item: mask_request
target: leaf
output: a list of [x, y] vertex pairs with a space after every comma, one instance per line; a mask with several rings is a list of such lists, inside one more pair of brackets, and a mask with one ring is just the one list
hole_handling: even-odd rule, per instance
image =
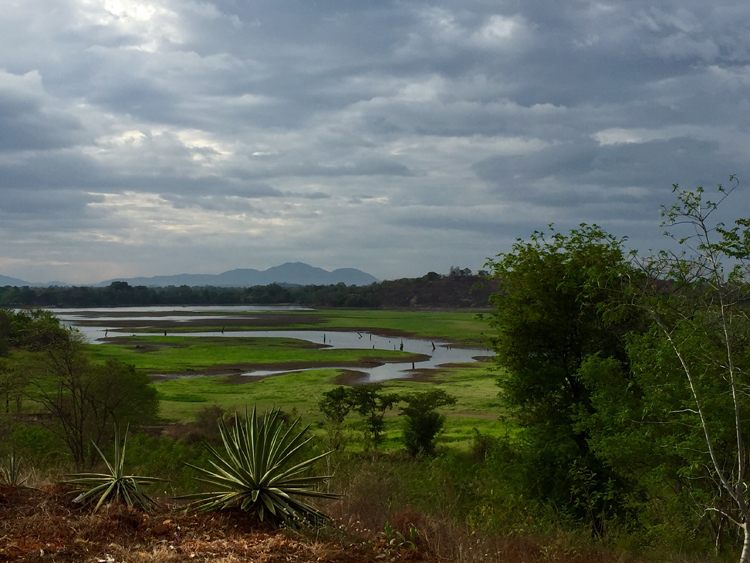
[[330, 478], [330, 476], [299, 476], [317, 461], [331, 454], [329, 452], [295, 463], [295, 455], [312, 439], [304, 437], [309, 427], [296, 431], [299, 419], [286, 428], [278, 410], [267, 411], [261, 419], [254, 407], [251, 413], [245, 412], [244, 418], [235, 413], [235, 425], [230, 429], [220, 420], [219, 429], [225, 451], [221, 452], [206, 443], [205, 447], [211, 457], [209, 461], [215, 471], [186, 464], [204, 476], [199, 480], [217, 487], [214, 491], [179, 497], [194, 500], [190, 507], [203, 512], [236, 508], [248, 511], [253, 510], [262, 521], [267, 518], [275, 525], [283, 522], [316, 524], [328, 517], [294, 497], [338, 498], [338, 495], [316, 490], [315, 485]]

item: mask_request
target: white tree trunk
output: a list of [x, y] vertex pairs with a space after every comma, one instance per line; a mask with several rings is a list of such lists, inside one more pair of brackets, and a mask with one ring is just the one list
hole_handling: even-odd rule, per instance
[[747, 521], [741, 525], [744, 534], [743, 549], [740, 558], [739, 563], [747, 563], [750, 556], [750, 534], [748, 531], [748, 526]]

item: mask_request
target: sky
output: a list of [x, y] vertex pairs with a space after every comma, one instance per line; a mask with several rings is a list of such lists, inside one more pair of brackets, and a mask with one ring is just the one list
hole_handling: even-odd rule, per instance
[[91, 283], [116, 277], [220, 272], [237, 268], [265, 269], [291, 260], [329, 269], [353, 266], [384, 280], [447, 271], [452, 266], [478, 270], [490, 256], [509, 251], [514, 240], [552, 223], [563, 232], [583, 222], [596, 223], [642, 252], [663, 247], [658, 206], [673, 203], [672, 185], [712, 188], [737, 173], [740, 185], [724, 207], [729, 220], [750, 215], [750, 3], [743, 1], [448, 0], [440, 2], [360, 0], [0, 0], [0, 274], [32, 281]]

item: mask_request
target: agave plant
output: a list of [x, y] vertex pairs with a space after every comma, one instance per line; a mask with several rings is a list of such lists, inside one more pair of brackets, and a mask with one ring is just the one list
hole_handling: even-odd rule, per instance
[[119, 429], [115, 429], [114, 458], [111, 464], [95, 443], [92, 443], [108, 468], [108, 473], [81, 473], [69, 475], [66, 482], [78, 485], [83, 491], [73, 500], [88, 505], [96, 501], [94, 513], [106, 502], [117, 500], [124, 502], [127, 506], [148, 511], [158, 503], [141, 489], [142, 485], [165, 480], [160, 478], [126, 475], [124, 471], [124, 464], [128, 429], [120, 445]]
[[22, 465], [20, 457], [15, 454], [15, 452], [13, 452], [7, 456], [2, 464], [0, 464], [0, 483], [13, 487], [23, 487], [27, 480], [27, 476], [22, 478]]
[[230, 430], [222, 419], [218, 424], [225, 451], [221, 453], [206, 442], [205, 446], [211, 457], [212, 470], [189, 465], [203, 475], [198, 480], [214, 486], [217, 490], [180, 497], [195, 500], [189, 506], [204, 512], [236, 508], [246, 511], [254, 511], [260, 519], [275, 523], [304, 523], [318, 525], [328, 519], [326, 515], [302, 501], [299, 497], [338, 498], [335, 494], [319, 491], [314, 487], [332, 477], [327, 475], [319, 476], [305, 476], [306, 471], [317, 461], [332, 454], [328, 452], [295, 464], [294, 457], [312, 438], [305, 438], [308, 426], [295, 433], [299, 418], [286, 428], [278, 410], [266, 412], [261, 421], [254, 407], [251, 415], [242, 417], [235, 413], [235, 424]]

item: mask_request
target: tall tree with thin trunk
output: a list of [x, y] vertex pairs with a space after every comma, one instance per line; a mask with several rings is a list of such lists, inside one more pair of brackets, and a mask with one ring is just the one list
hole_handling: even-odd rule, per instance
[[[649, 355], [649, 369], [655, 374], [680, 372], [683, 403], [668, 414], [690, 424], [705, 444], [705, 451], [697, 454], [696, 465], [702, 465], [715, 485], [714, 503], [705, 508], [740, 528], [744, 537], [740, 563], [746, 563], [750, 557], [750, 510], [747, 485], [748, 457], [746, 432], [750, 419], [750, 229], [750, 220], [739, 219], [731, 229], [716, 220], [720, 204], [738, 185], [732, 176], [732, 189], [718, 188], [718, 201], [706, 200], [702, 187], [692, 191], [680, 191], [676, 184], [677, 202], [671, 207], [662, 209], [664, 231], [679, 243], [681, 251], [664, 251], [640, 262], [647, 284], [639, 289], [641, 306], [649, 313], [655, 328], [651, 336], [661, 339], [661, 346], [654, 338], [648, 350], [641, 348], [641, 355]], [[686, 231], [685, 236], [677, 238], [680, 231]], [[636, 356], [632, 361], [637, 366], [639, 360]]]
[[115, 428], [119, 425], [148, 423], [156, 418], [158, 411], [158, 400], [157, 395], [146, 374], [136, 372], [133, 366], [117, 361], [109, 361], [102, 365], [94, 364], [86, 354], [81, 334], [71, 329], [67, 333], [67, 337], [45, 346], [37, 363], [27, 367], [31, 372], [27, 396], [41, 407], [44, 415], [41, 422], [62, 439], [69, 448], [76, 466], [81, 469], [96, 461], [96, 451], [91, 445], [102, 448], [113, 439]]

